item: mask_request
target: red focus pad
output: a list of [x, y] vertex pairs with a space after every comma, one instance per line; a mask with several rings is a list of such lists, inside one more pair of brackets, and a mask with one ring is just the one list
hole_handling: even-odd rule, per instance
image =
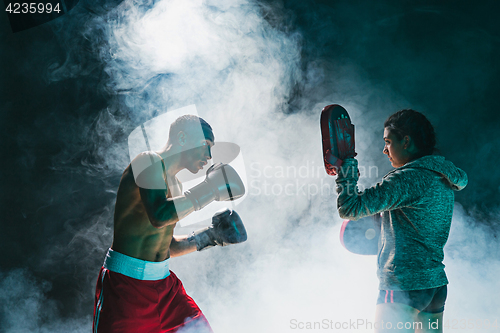
[[338, 170], [342, 164], [345, 158], [355, 157], [354, 125], [352, 125], [349, 115], [345, 109], [341, 106], [336, 104], [325, 106], [322, 111], [320, 121], [322, 136], [323, 153], [326, 172], [333, 176], [338, 174]]
[[356, 221], [346, 220], [343, 222], [340, 233], [340, 240], [342, 245], [349, 251], [356, 254], [365, 255], [378, 255], [378, 244], [380, 236], [380, 215], [379, 215], [362, 218]]

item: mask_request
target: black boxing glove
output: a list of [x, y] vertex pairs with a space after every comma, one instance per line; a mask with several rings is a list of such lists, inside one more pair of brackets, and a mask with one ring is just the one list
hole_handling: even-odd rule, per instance
[[212, 218], [212, 225], [194, 232], [188, 237], [188, 241], [195, 241], [197, 245], [197, 250], [200, 251], [217, 245], [222, 246], [244, 242], [247, 238], [246, 230], [240, 217], [234, 210], [230, 210], [226, 208], [226, 209], [218, 211]]
[[245, 192], [245, 188], [243, 183], [237, 172], [230, 165], [219, 163], [211, 166], [207, 171], [205, 180], [199, 184], [185, 192], [184, 195], [191, 200], [196, 211], [200, 210], [214, 200], [219, 201], [226, 201], [238, 199], [243, 196]]

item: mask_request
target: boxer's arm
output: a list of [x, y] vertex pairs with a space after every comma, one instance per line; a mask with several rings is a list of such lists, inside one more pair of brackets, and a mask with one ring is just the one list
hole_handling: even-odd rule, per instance
[[183, 195], [172, 198], [167, 198], [168, 187], [164, 177], [164, 171], [161, 160], [153, 154], [149, 153], [142, 153], [131, 163], [134, 165], [147, 164], [149, 167], [142, 169], [135, 179], [140, 193], [140, 197], [145, 209], [151, 224], [156, 228], [160, 228], [177, 223], [181, 219], [185, 217], [194, 211], [193, 203]]
[[213, 216], [211, 225], [205, 228], [195, 231], [189, 236], [184, 235], [180, 236], [173, 236], [170, 246], [170, 256], [172, 257], [181, 256], [192, 252], [196, 250], [200, 251], [215, 246], [225, 246], [245, 242], [247, 239], [247, 233], [240, 216], [234, 210], [224, 209], [219, 211]]
[[[167, 199], [165, 194], [166, 186], [164, 190], [154, 190], [141, 188], [141, 196], [147, 211], [150, 220], [153, 225], [158, 228], [175, 223], [189, 214], [196, 210], [200, 210], [213, 201], [225, 201], [238, 199], [245, 194], [245, 188], [243, 182], [235, 170], [231, 166], [220, 163], [210, 167], [207, 171], [205, 180], [187, 191], [181, 196], [171, 199]], [[162, 170], [158, 168], [161, 164], [157, 163], [151, 166], [150, 178], [155, 179], [154, 184], [161, 184], [162, 180]], [[166, 185], [164, 179], [162, 184]]]
[[174, 235], [171, 242], [170, 247], [170, 256], [172, 257], [176, 257], [191, 253], [197, 250], [197, 245], [195, 241], [194, 240], [188, 241], [188, 235], [179, 235], [181, 236]]
[[361, 192], [358, 190], [357, 183], [359, 177], [357, 160], [353, 158], [348, 158], [344, 162], [339, 171], [337, 181], [336, 179], [338, 196], [337, 201], [337, 207], [340, 217], [351, 220], [356, 220], [366, 216], [374, 215], [381, 212], [414, 205], [420, 200], [423, 189], [412, 179], [412, 171], [408, 170], [397, 170], [385, 177], [382, 181], [371, 187]]
[[215, 213], [212, 219], [212, 224], [205, 228], [193, 232], [188, 238], [189, 241], [195, 241], [198, 252], [215, 246], [225, 246], [245, 242], [247, 239], [247, 233], [241, 218], [237, 212], [226, 208]]

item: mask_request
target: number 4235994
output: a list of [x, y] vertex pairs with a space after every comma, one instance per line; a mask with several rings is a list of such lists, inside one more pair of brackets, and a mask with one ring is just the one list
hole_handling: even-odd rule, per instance
[[60, 13], [61, 11], [58, 3], [54, 6], [50, 3], [9, 3], [6, 8], [6, 12], [13, 14], [23, 14], [30, 13], [32, 14], [37, 13], [41, 14], [42, 13], [49, 13], [53, 12]]

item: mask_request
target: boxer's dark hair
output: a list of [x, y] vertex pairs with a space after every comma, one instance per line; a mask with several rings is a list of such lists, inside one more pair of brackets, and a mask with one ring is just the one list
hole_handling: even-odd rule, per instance
[[[179, 117], [170, 125], [169, 136], [169, 141], [173, 142], [176, 138], [177, 134], [182, 131], [186, 132], [188, 128], [192, 128], [195, 126], [202, 126], [203, 131], [206, 138], [213, 141], [214, 139], [211, 126], [202, 118], [194, 115], [184, 115]], [[207, 135], [207, 129], [211, 130], [210, 131], [209, 135]]]
[[399, 140], [401, 140], [407, 135], [411, 137], [418, 151], [415, 158], [433, 154], [437, 152], [436, 145], [436, 137], [434, 129], [429, 120], [421, 113], [411, 109], [403, 109], [391, 115], [384, 123], [384, 127]]

